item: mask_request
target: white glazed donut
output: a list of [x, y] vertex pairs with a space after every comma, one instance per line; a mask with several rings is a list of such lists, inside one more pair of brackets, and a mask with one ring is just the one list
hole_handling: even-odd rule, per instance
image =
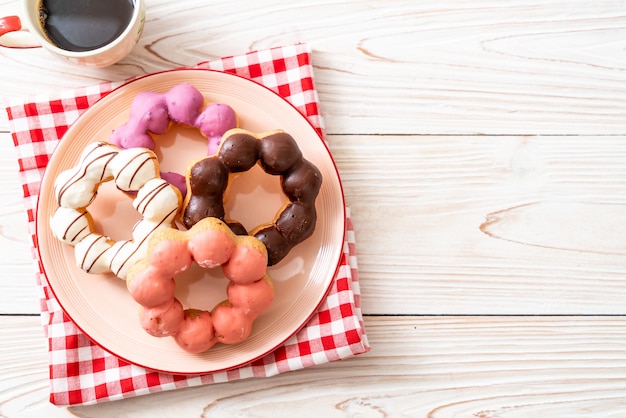
[[[53, 235], [62, 242], [75, 247], [76, 265], [87, 272], [97, 274], [111, 272], [121, 279], [125, 279], [129, 267], [145, 256], [148, 239], [155, 230], [165, 227], [171, 227], [181, 205], [182, 198], [178, 189], [160, 178], [158, 160], [153, 152], [144, 148], [121, 149], [109, 143], [103, 142], [96, 142], [88, 145], [82, 152], [79, 163], [74, 167], [59, 174], [54, 185], [54, 191], [59, 206], [50, 220], [50, 225]], [[112, 179], [121, 191], [137, 194], [132, 203], [142, 218], [132, 228], [132, 240], [115, 241], [95, 231], [92, 217], [87, 208], [95, 200], [99, 185]]]

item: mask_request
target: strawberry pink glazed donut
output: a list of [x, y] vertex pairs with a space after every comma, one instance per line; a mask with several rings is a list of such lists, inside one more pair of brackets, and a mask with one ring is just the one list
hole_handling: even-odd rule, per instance
[[[172, 336], [182, 349], [191, 353], [202, 353], [217, 343], [234, 344], [245, 340], [251, 333], [254, 320], [271, 305], [274, 297], [273, 284], [266, 272], [267, 254], [265, 246], [255, 237], [235, 235], [225, 223], [216, 218], [206, 218], [187, 231], [168, 228], [157, 231], [149, 241], [147, 257], [131, 267], [127, 279], [127, 287], [134, 300], [140, 305], [139, 318], [142, 328], [151, 335], [157, 337]], [[229, 281], [226, 291], [227, 298], [209, 311], [191, 308], [184, 309], [183, 304], [174, 296], [176, 285], [175, 277], [190, 267], [194, 262], [204, 269], [221, 267], [224, 275]]]
[[[128, 121], [114, 130], [108, 141], [123, 149], [139, 147], [146, 148], [154, 151], [156, 146], [155, 141], [151, 134], [158, 135], [165, 134], [172, 123], [198, 129], [208, 140], [207, 155], [212, 155], [217, 151], [223, 134], [230, 129], [237, 127], [237, 118], [235, 112], [228, 104], [214, 103], [205, 107], [205, 100], [201, 92], [191, 85], [186, 83], [182, 83], [173, 87], [164, 94], [153, 92], [142, 92], [136, 95], [131, 104]], [[184, 177], [177, 173], [167, 172], [160, 175], [181, 190], [184, 196], [186, 187]]]

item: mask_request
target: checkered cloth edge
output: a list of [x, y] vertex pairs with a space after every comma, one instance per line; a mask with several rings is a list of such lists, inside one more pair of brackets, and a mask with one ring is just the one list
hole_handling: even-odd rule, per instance
[[[128, 363], [109, 353], [82, 334], [63, 311], [51, 292], [38, 257], [35, 225], [36, 207], [40, 184], [46, 166], [59, 140], [71, 125], [83, 112], [124, 82], [108, 83], [49, 94], [10, 100], [6, 108], [14, 143], [17, 153], [34, 259], [38, 270], [36, 277], [40, 301], [42, 322], [49, 349], [50, 401], [57, 405], [90, 404], [180, 388], [230, 381], [251, 377], [267, 377], [285, 372], [346, 358], [369, 351], [369, 346], [362, 319], [354, 234], [349, 208], [346, 238], [339, 268], [328, 295], [306, 326], [275, 351], [248, 365], [232, 370], [197, 376], [185, 376], [154, 372]], [[304, 43], [253, 52], [200, 63], [197, 67], [227, 72], [248, 78], [266, 86], [293, 104], [311, 123], [323, 139], [324, 129], [319, 107], [319, 100], [314, 86], [310, 47]]]

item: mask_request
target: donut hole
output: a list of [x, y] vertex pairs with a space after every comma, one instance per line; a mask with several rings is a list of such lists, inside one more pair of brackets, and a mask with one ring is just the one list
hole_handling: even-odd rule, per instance
[[280, 176], [266, 174], [257, 163], [253, 168], [245, 172], [236, 174], [230, 184], [227, 199], [224, 205], [227, 219], [235, 219], [243, 225], [249, 231], [260, 225], [268, 223], [275, 218], [277, 213], [288, 201], [282, 190], [280, 182]]
[[221, 267], [217, 267], [209, 269], [203, 268], [193, 262], [189, 269], [181, 273], [176, 276], [176, 284], [175, 297], [182, 303], [185, 308], [193, 308], [210, 311], [213, 307], [226, 298], [225, 294], [225, 290], [229, 282], [224, 276]]
[[152, 135], [157, 145], [154, 151], [158, 158], [161, 171], [173, 171], [184, 175], [189, 162], [206, 155], [207, 151], [207, 140], [197, 128], [172, 123], [166, 133], [161, 135]]
[[134, 225], [141, 219], [141, 216], [132, 206], [133, 197], [122, 192], [118, 189], [113, 181], [108, 181], [103, 183], [99, 186], [96, 198], [89, 206], [89, 211], [94, 221], [94, 232], [108, 237], [115, 241], [129, 240], [132, 239], [131, 232]]

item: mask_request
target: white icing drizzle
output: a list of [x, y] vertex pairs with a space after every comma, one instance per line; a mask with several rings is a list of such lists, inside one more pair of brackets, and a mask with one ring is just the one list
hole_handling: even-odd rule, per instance
[[115, 183], [121, 190], [128, 191], [135, 191], [140, 189], [148, 180], [159, 176], [158, 167], [158, 163], [156, 157], [152, 152], [148, 153], [142, 148], [131, 148], [120, 151], [118, 155], [111, 161], [110, 165], [115, 177]]
[[59, 207], [50, 220], [51, 229], [54, 236], [66, 244], [74, 245], [84, 239], [91, 232], [92, 228], [91, 218], [88, 212], [84, 210], [78, 210], [71, 208]]
[[60, 173], [56, 179], [54, 188], [59, 206], [70, 208], [84, 208], [92, 202], [96, 195], [98, 184], [111, 178], [112, 174], [109, 167], [109, 162], [118, 152], [112, 147], [98, 142], [90, 144], [86, 147], [81, 155], [79, 164], [73, 168]]
[[96, 233], [91, 233], [75, 246], [76, 265], [88, 273], [98, 274], [110, 272], [108, 257], [107, 256], [113, 244], [104, 236]]
[[[121, 279], [125, 279], [128, 269], [137, 261], [146, 255], [148, 239], [154, 231], [163, 227], [172, 227], [180, 206], [181, 198], [180, 192], [176, 188], [160, 178], [158, 163], [154, 152], [143, 148], [134, 148], [122, 150], [113, 145], [103, 142], [97, 142], [88, 145], [81, 155], [78, 165], [59, 174], [55, 182], [55, 192], [59, 207], [49, 221], [53, 235], [66, 244], [74, 246], [77, 265], [86, 272], [98, 274], [111, 272]], [[117, 187], [128, 192], [138, 192], [132, 205], [143, 218], [132, 228], [132, 239], [116, 242], [94, 231], [91, 217], [86, 207], [94, 200], [100, 183], [113, 179]]]

